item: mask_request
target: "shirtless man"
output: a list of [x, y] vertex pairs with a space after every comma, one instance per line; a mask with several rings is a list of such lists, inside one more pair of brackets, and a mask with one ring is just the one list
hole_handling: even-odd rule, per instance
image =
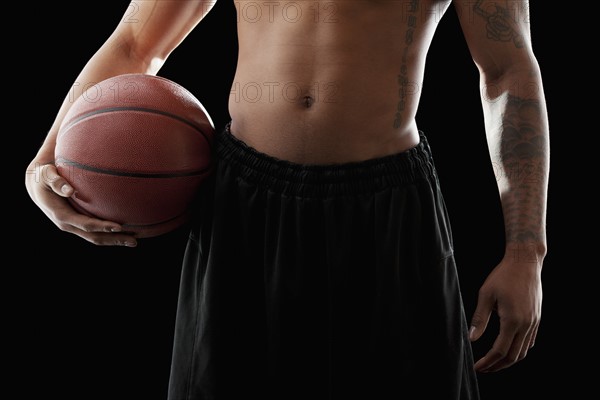
[[[237, 1], [239, 54], [229, 105], [231, 122], [222, 128], [215, 147], [216, 169], [212, 179], [203, 187], [184, 259], [169, 392], [169, 400], [262, 398], [267, 399], [477, 399], [478, 393], [475, 371], [490, 372], [503, 369], [524, 358], [534, 344], [541, 313], [541, 268], [546, 251], [545, 220], [549, 154], [549, 136], [541, 74], [530, 43], [528, 0], [384, 0], [244, 1]], [[454, 262], [450, 227], [426, 136], [415, 123], [427, 52], [440, 18], [451, 4], [456, 8], [471, 54], [480, 72], [486, 133], [492, 161], [496, 168], [506, 231], [506, 253], [480, 289], [477, 307], [468, 327], [462, 306]], [[114, 32], [83, 69], [75, 81], [91, 83], [124, 73], [157, 74], [169, 55], [210, 10], [215, 0], [159, 1], [133, 1]], [[39, 175], [27, 174], [26, 187], [35, 204], [61, 229], [98, 245], [137, 245], [118, 223], [78, 215], [65, 201], [74, 191], [56, 172], [53, 162], [57, 130], [71, 103], [67, 96], [45, 141], [29, 168], [40, 167]], [[469, 342], [481, 336], [494, 309], [500, 318], [500, 331], [490, 351], [474, 364]], [[85, 84], [73, 87], [77, 96]]]

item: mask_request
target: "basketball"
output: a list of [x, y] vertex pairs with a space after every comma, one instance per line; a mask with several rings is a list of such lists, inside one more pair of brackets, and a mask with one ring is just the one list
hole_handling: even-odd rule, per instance
[[139, 238], [159, 236], [174, 230], [189, 221], [192, 204], [200, 185], [209, 175], [212, 169], [211, 151], [214, 135], [214, 124], [201, 102], [184, 87], [166, 78], [143, 74], [123, 74], [83, 88], [83, 94], [74, 100], [59, 129], [55, 151], [55, 161], [59, 174], [71, 184], [75, 191], [69, 201], [77, 211], [90, 216], [122, 224], [125, 231], [132, 232]]

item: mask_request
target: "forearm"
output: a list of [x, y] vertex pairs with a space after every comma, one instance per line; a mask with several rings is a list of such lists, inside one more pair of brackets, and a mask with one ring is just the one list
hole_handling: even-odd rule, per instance
[[86, 90], [91, 88], [95, 84], [103, 80], [116, 75], [128, 73], [156, 73], [160, 65], [154, 64], [150, 65], [145, 61], [135, 57], [124, 42], [112, 36], [95, 54], [87, 63], [75, 80], [69, 90], [45, 139], [35, 158], [35, 162], [42, 163], [52, 162], [54, 159], [54, 151], [57, 135], [61, 122], [75, 100]]
[[535, 60], [529, 63], [505, 72], [492, 81], [482, 80], [483, 103], [489, 149], [496, 176], [504, 217], [507, 250], [514, 252], [520, 257], [538, 261], [545, 256], [546, 248], [546, 236], [545, 227], [549, 165], [549, 135], [547, 115], [541, 77]]

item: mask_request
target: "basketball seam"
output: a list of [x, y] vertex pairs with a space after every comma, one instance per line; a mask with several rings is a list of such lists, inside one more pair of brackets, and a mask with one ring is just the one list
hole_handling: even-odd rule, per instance
[[186, 216], [189, 212], [188, 210], [185, 211], [175, 216], [159, 222], [143, 224], [124, 223], [121, 225], [125, 228], [129, 227], [135, 229], [149, 229], [159, 227], [162, 225], [167, 224], [174, 221], [178, 219]]
[[55, 165], [64, 164], [92, 172], [115, 176], [125, 177], [154, 178], [173, 178], [194, 176], [203, 174], [210, 170], [211, 166], [201, 169], [187, 172], [171, 173], [145, 173], [135, 172], [115, 171], [113, 170], [95, 167], [63, 158], [58, 158]]
[[145, 112], [164, 116], [172, 118], [184, 123], [193, 128], [201, 134], [208, 143], [210, 143], [210, 141], [202, 129], [189, 120], [179, 116], [165, 111], [157, 110], [151, 108], [139, 107], [111, 107], [98, 110], [90, 111], [72, 120], [60, 130], [62, 131], [66, 131], [79, 122], [90, 117], [101, 114], [118, 111], [132, 111]]
[[[185, 209], [184, 211], [172, 217], [157, 222], [147, 223], [122, 223], [123, 227], [126, 227], [134, 229], [149, 229], [161, 227], [161, 226], [177, 220], [178, 219], [186, 216], [190, 211]], [[70, 204], [78, 211], [97, 218], [101, 218], [95, 214], [89, 211], [84, 208], [73, 199], [69, 198]]]

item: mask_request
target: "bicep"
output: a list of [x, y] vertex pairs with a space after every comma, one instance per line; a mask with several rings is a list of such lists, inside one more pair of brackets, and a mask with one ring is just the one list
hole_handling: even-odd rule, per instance
[[454, 2], [463, 32], [473, 59], [481, 72], [485, 73], [491, 77], [498, 76], [517, 65], [529, 62], [532, 54], [531, 47], [531, 38], [529, 24], [529, 0], [454, 0]]
[[155, 59], [166, 59], [170, 54], [210, 10], [217, 0], [133, 0], [129, 5], [115, 31], [112, 37], [122, 42], [121, 45], [126, 46], [131, 55], [149, 62]]

